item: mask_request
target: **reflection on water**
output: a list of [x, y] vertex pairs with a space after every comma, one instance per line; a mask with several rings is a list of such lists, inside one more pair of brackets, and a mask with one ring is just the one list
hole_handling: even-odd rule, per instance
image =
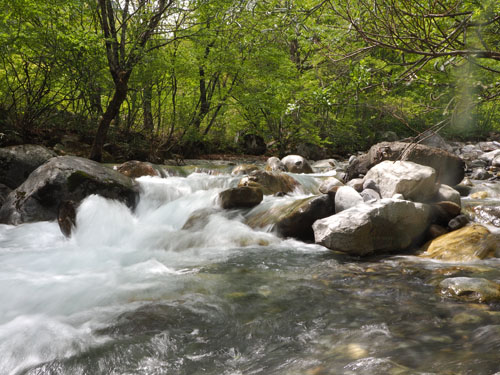
[[[500, 371], [500, 306], [470, 304], [444, 299], [436, 292], [436, 286], [445, 276], [480, 276], [492, 279], [500, 279], [500, 263], [496, 259], [460, 266], [408, 257], [394, 257], [361, 261], [332, 253], [318, 246], [278, 238], [274, 234], [252, 230], [243, 223], [243, 212], [218, 210], [216, 199], [218, 192], [235, 184], [231, 177], [196, 174], [186, 178], [142, 178], [143, 196], [136, 213], [131, 213], [123, 205], [94, 196], [87, 199], [78, 210], [78, 227], [70, 241], [61, 236], [55, 223], [38, 223], [19, 226], [0, 226], [0, 354], [0, 374], [7, 374], [394, 374], [493, 374]], [[204, 225], [181, 229], [192, 212], [205, 208], [212, 209]]]

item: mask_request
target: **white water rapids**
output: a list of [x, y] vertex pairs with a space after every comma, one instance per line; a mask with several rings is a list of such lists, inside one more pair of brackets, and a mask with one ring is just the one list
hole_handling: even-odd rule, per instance
[[193, 211], [201, 209], [216, 208], [218, 192], [236, 185], [238, 178], [194, 173], [187, 178], [171, 177], [166, 179], [145, 177], [139, 179], [142, 190], [140, 202], [134, 213], [121, 203], [90, 195], [78, 208], [76, 229], [69, 240], [64, 238], [55, 222], [44, 222], [14, 226], [0, 225], [0, 374], [14, 374], [28, 367], [62, 357], [68, 357], [104, 342], [106, 337], [95, 337], [92, 332], [107, 325], [118, 314], [148, 300], [152, 301], [170, 297], [183, 288], [183, 275], [197, 272], [198, 267], [215, 259], [219, 260], [248, 246], [279, 245], [284, 241], [269, 233], [253, 230], [242, 223], [242, 217], [236, 211], [230, 219], [223, 212], [212, 214], [206, 226], [197, 230], [180, 230]]

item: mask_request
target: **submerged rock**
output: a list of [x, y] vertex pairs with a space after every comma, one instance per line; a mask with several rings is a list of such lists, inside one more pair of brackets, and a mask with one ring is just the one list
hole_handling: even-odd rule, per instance
[[401, 194], [407, 199], [420, 202], [430, 201], [435, 195], [439, 186], [436, 183], [436, 173], [433, 168], [406, 161], [384, 161], [371, 168], [364, 179], [374, 181], [382, 198], [389, 198], [394, 196], [394, 194]]
[[314, 235], [312, 225], [316, 220], [327, 217], [334, 214], [334, 204], [329, 195], [320, 195], [297, 200], [280, 206], [275, 206], [268, 210], [252, 213], [247, 218], [246, 224], [254, 228], [272, 226], [282, 237], [293, 237], [305, 241], [314, 241]]
[[313, 226], [316, 243], [320, 244], [330, 249], [337, 250], [355, 255], [365, 255], [377, 252], [391, 252], [408, 248], [415, 241], [424, 234], [430, 223], [431, 211], [428, 205], [401, 200], [383, 199], [373, 203], [361, 203], [338, 214], [316, 221]]
[[116, 167], [116, 170], [126, 176], [132, 178], [136, 178], [144, 176], [151, 176], [156, 177], [161, 175], [160, 171], [152, 164], [148, 162], [143, 162], [135, 160], [131, 160], [124, 163]]
[[436, 238], [425, 245], [422, 250], [425, 252], [419, 256], [440, 260], [460, 262], [465, 262], [483, 259], [494, 256], [497, 242], [495, 238], [488, 229], [481, 225], [471, 225], [443, 235]]
[[402, 142], [381, 142], [371, 147], [367, 154], [362, 155], [358, 157], [358, 161], [350, 164], [346, 172], [346, 176], [349, 180], [362, 174], [366, 174], [371, 167], [385, 160], [396, 160], [409, 161], [436, 169], [437, 180], [441, 183], [453, 186], [457, 185], [464, 178], [465, 168], [465, 163], [460, 157], [447, 151], [440, 149], [419, 144], [414, 144]]
[[272, 195], [278, 193], [291, 193], [299, 184], [294, 178], [284, 173], [262, 171], [258, 170], [251, 172], [248, 176], [241, 179], [238, 186], [260, 187], [265, 195]]
[[449, 278], [442, 280], [439, 285], [441, 294], [450, 297], [461, 299], [470, 302], [478, 302], [483, 303], [500, 300], [500, 284], [483, 278], [457, 277]]
[[284, 157], [281, 161], [285, 166], [289, 172], [296, 173], [313, 173], [313, 170], [308, 161], [303, 157], [299, 155], [289, 155]]
[[70, 156], [54, 157], [35, 170], [23, 184], [9, 194], [4, 204], [0, 210], [0, 223], [15, 224], [56, 219], [61, 201], [73, 200], [76, 204], [89, 195], [97, 194], [107, 198], [119, 200], [131, 207], [135, 207], [139, 192], [139, 187], [133, 180], [117, 172], [98, 163], [84, 158]]
[[240, 187], [228, 189], [219, 193], [219, 197], [221, 204], [222, 208], [226, 209], [239, 208], [250, 208], [255, 206], [259, 204], [263, 199], [263, 190], [257, 187], [242, 186]]
[[25, 144], [27, 145], [9, 146], [11, 147], [0, 148], [0, 182], [13, 190], [23, 183], [34, 170], [51, 158], [57, 155], [52, 151], [42, 146]]

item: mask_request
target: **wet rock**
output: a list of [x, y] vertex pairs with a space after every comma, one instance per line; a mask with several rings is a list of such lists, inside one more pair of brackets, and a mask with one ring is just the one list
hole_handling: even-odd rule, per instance
[[464, 215], [459, 215], [454, 218], [450, 220], [448, 224], [448, 228], [452, 231], [454, 231], [463, 227], [469, 223], [469, 219]]
[[486, 191], [479, 191], [471, 194], [470, 197], [473, 199], [485, 199], [489, 197], [489, 193]]
[[121, 164], [115, 168], [116, 170], [126, 176], [132, 178], [136, 178], [144, 176], [153, 176], [153, 177], [161, 175], [159, 171], [149, 162], [143, 162], [135, 160], [131, 160]]
[[449, 186], [444, 184], [441, 184], [435, 197], [434, 198], [435, 201], [450, 201], [455, 203], [460, 206], [461, 206], [461, 204], [460, 193], [456, 190]]
[[398, 251], [407, 248], [415, 241], [419, 240], [430, 224], [430, 207], [427, 205], [408, 201], [388, 199], [383, 199], [373, 203], [362, 203], [335, 215], [316, 221], [313, 226], [316, 242], [328, 248], [356, 255], [365, 255], [373, 253]]
[[439, 187], [436, 183], [436, 173], [434, 169], [429, 167], [406, 161], [383, 161], [369, 170], [364, 180], [372, 179], [375, 183], [382, 198], [389, 198], [398, 193], [402, 194], [407, 199], [420, 202], [429, 201], [434, 197]]
[[275, 157], [271, 157], [267, 159], [265, 171], [274, 172], [286, 171], [286, 169], [285, 165], [281, 162], [279, 158]]
[[498, 149], [496, 150], [484, 153], [483, 154], [479, 156], [479, 159], [484, 161], [491, 165], [492, 162], [494, 158], [500, 155], [500, 149]]
[[12, 190], [12, 189], [3, 184], [0, 183], [0, 209], [1, 207]]
[[241, 208], [250, 208], [255, 206], [259, 204], [263, 199], [263, 194], [262, 189], [255, 187], [244, 186], [240, 187], [234, 188], [223, 191], [219, 194], [221, 205], [224, 209]]
[[325, 194], [329, 193], [332, 189], [333, 187], [337, 187], [337, 188], [344, 185], [341, 181], [334, 177], [329, 177], [320, 184], [319, 191], [324, 194]]
[[231, 175], [236, 176], [242, 175], [246, 175], [252, 172], [252, 171], [259, 170], [259, 167], [253, 164], [240, 164], [233, 168]]
[[459, 215], [461, 211], [461, 207], [453, 202], [448, 201], [445, 201], [432, 204], [432, 209], [433, 215], [435, 222], [441, 223], [445, 225], [452, 219]]
[[60, 206], [59, 206], [57, 219], [59, 227], [61, 231], [66, 237], [70, 237], [73, 229], [76, 225], [76, 205], [74, 201], [65, 201], [61, 202]]
[[299, 184], [297, 181], [290, 176], [284, 173], [271, 172], [258, 170], [252, 172], [247, 176], [241, 179], [238, 186], [243, 186], [260, 187], [265, 195], [272, 195], [279, 192], [288, 193], [292, 192]]
[[492, 177], [492, 175], [487, 171], [483, 168], [475, 168], [471, 174], [471, 176], [470, 177], [475, 180], [486, 180]]
[[76, 204], [89, 195], [97, 194], [107, 198], [120, 200], [130, 207], [135, 207], [139, 192], [139, 187], [133, 180], [113, 170], [91, 160], [70, 156], [54, 157], [35, 170], [23, 184], [9, 194], [4, 204], [0, 210], [0, 223], [15, 224], [56, 219], [61, 201], [73, 200]]
[[454, 185], [454, 190], [458, 191], [461, 197], [469, 195], [472, 189], [472, 187], [467, 185], [459, 184], [455, 186]]
[[364, 202], [363, 198], [356, 190], [351, 187], [347, 186], [341, 186], [337, 191], [335, 197], [335, 212], [338, 213], [345, 210], [355, 206], [360, 203]]
[[443, 235], [426, 244], [422, 249], [424, 252], [420, 255], [423, 257], [447, 261], [464, 262], [482, 259], [494, 256], [496, 245], [496, 239], [487, 228], [481, 225], [471, 225]]
[[364, 180], [361, 178], [356, 178], [347, 182], [346, 185], [353, 188], [354, 189], [358, 192], [361, 192], [363, 189], [364, 184]]
[[20, 145], [0, 148], [0, 182], [13, 190], [23, 183], [34, 170], [57, 154], [43, 146], [29, 145]]
[[254, 228], [259, 227], [273, 226], [276, 231], [283, 237], [293, 237], [305, 241], [314, 241], [314, 235], [312, 226], [315, 221], [332, 215], [334, 214], [334, 204], [331, 198], [326, 194], [321, 196], [315, 196], [297, 200], [285, 205], [275, 206], [268, 210], [250, 214], [246, 221], [248, 225]]
[[303, 157], [299, 155], [289, 155], [284, 157], [281, 161], [285, 166], [289, 172], [296, 173], [313, 173], [313, 170], [308, 161]]
[[465, 208], [467, 213], [474, 221], [483, 224], [490, 224], [496, 227], [500, 227], [500, 207], [496, 204], [492, 206], [483, 205], [479, 205]]
[[376, 200], [380, 200], [381, 198], [380, 194], [376, 191], [372, 189], [368, 188], [366, 189], [364, 189], [360, 194], [364, 201], [366, 202]]
[[428, 234], [430, 238], [436, 238], [445, 234], [448, 233], [447, 229], [442, 226], [436, 224], [432, 224], [429, 228], [428, 230]]
[[194, 211], [189, 217], [183, 226], [181, 230], [189, 230], [198, 231], [203, 229], [208, 223], [210, 219], [210, 216], [219, 212], [220, 212], [220, 209], [214, 208], [203, 208]]
[[358, 157], [358, 163], [352, 162], [347, 169], [345, 177], [349, 180], [362, 174], [366, 174], [371, 167], [385, 160], [398, 160], [409, 161], [426, 166], [431, 167], [436, 170], [438, 182], [451, 186], [457, 185], [463, 179], [465, 163], [460, 157], [447, 151], [419, 144], [413, 144], [402, 142], [381, 142], [371, 147], [368, 153]]
[[450, 297], [461, 299], [470, 302], [474, 302], [485, 303], [500, 300], [500, 284], [483, 278], [457, 277], [449, 278], [442, 280], [439, 285], [441, 294]]

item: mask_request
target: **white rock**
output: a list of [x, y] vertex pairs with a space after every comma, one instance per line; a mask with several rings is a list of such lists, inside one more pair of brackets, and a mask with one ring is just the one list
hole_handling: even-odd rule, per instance
[[432, 168], [407, 161], [384, 161], [371, 168], [365, 176], [365, 180], [371, 179], [374, 180], [379, 189], [380, 195], [384, 198], [392, 198], [394, 194], [401, 193], [407, 199], [419, 202], [424, 202], [433, 198], [436, 193], [438, 188], [436, 171]]
[[460, 193], [456, 190], [447, 185], [443, 184], [442, 183], [439, 187], [438, 191], [435, 198], [436, 201], [450, 201], [455, 203], [461, 206], [461, 204]]
[[285, 166], [289, 172], [296, 173], [311, 173], [313, 172], [312, 168], [308, 162], [305, 158], [299, 155], [289, 155], [285, 157], [284, 157], [281, 161]]
[[492, 151], [488, 152], [487, 152], [478, 157], [480, 158], [479, 159], [483, 160], [491, 164], [493, 160], [496, 156], [500, 155], [500, 149]]
[[363, 198], [354, 188], [347, 186], [341, 186], [337, 191], [335, 197], [335, 212], [338, 213], [345, 210], [355, 206], [358, 204], [363, 202]]
[[313, 225], [315, 242], [328, 248], [358, 255], [364, 255], [376, 252], [386, 252], [404, 249], [411, 245], [413, 241], [424, 233], [430, 223], [431, 218], [429, 205], [407, 201], [387, 199], [383, 199], [373, 203], [362, 203], [340, 213], [317, 221]]

